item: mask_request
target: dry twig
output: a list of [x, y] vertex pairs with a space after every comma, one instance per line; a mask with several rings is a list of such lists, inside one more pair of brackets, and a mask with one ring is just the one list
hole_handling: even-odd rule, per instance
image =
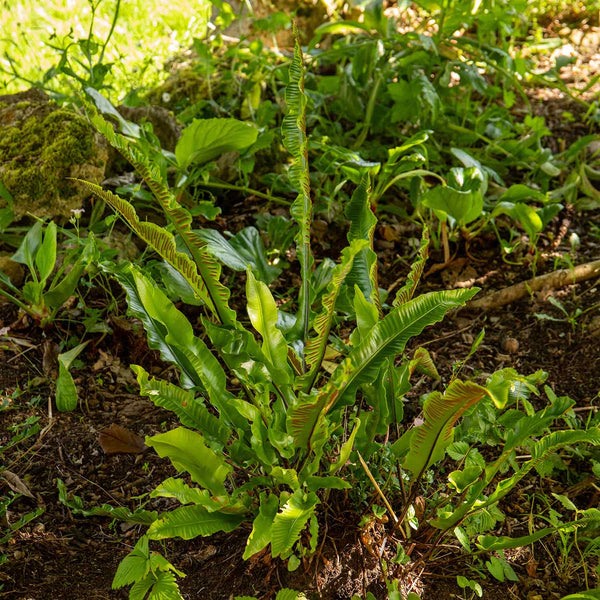
[[539, 291], [543, 289], [556, 289], [596, 277], [600, 277], [600, 260], [589, 262], [570, 269], [563, 269], [535, 277], [527, 281], [519, 283], [475, 299], [467, 304], [468, 308], [490, 309], [500, 307], [525, 297], [529, 293]]

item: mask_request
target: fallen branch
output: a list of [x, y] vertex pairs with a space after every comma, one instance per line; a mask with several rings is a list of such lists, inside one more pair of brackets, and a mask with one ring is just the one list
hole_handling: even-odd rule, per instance
[[531, 293], [545, 289], [554, 289], [559, 288], [596, 277], [600, 277], [600, 259], [592, 262], [579, 265], [571, 269], [563, 269], [535, 277], [527, 281], [516, 284], [498, 291], [487, 294], [483, 297], [474, 299], [467, 304], [468, 308], [490, 309], [500, 307], [520, 299]]

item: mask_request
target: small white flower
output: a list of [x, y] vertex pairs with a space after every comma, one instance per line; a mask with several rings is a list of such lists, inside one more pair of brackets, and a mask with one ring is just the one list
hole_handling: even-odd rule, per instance
[[71, 209], [71, 213], [73, 213], [74, 217], [78, 218], [82, 217], [81, 216], [85, 211], [85, 209], [81, 208], [77, 209]]

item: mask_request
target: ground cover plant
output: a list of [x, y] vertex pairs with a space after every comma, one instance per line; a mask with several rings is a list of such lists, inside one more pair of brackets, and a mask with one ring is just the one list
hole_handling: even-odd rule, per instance
[[[598, 498], [600, 423], [597, 411], [598, 214], [595, 79], [591, 73], [579, 88], [560, 79], [566, 57], [537, 55], [543, 6], [530, 7], [525, 19], [503, 2], [398, 5], [370, 2], [351, 15], [332, 5], [329, 19], [294, 40], [291, 18], [282, 12], [255, 19], [254, 40], [227, 41], [231, 31], [194, 40], [189, 72], [152, 90], [120, 88], [103, 56], [111, 50], [111, 29], [94, 48], [94, 24], [78, 48], [88, 52], [88, 74], [62, 69], [68, 85], [47, 70], [47, 86], [113, 147], [106, 181], [68, 180], [75, 190], [88, 190], [90, 201], [72, 217], [15, 222], [14, 188], [2, 185], [2, 239], [9, 252], [3, 264], [2, 353], [12, 358], [3, 366], [2, 454], [4, 586], [8, 594], [146, 598], [229, 597], [325, 598], [506, 597], [594, 597], [599, 575]], [[71, 538], [101, 558], [66, 591]], [[531, 91], [555, 89], [567, 100], [558, 118], [542, 117]], [[115, 105], [118, 93], [131, 106], [149, 99], [178, 113], [167, 126], [148, 110], [141, 116]], [[579, 120], [577, 134], [555, 140], [550, 129]], [[217, 28], [232, 20], [221, 4]], [[121, 15], [118, 1], [110, 14], [116, 30]], [[13, 354], [22, 365], [12, 373]]]

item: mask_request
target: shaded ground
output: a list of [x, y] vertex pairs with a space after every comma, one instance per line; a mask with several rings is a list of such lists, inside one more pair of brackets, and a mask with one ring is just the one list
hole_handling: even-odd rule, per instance
[[[0, 596], [17, 599], [82, 599], [127, 598], [126, 592], [110, 592], [110, 584], [117, 565], [134, 544], [141, 530], [103, 519], [76, 517], [57, 500], [56, 479], [62, 479], [70, 492], [81, 496], [87, 506], [107, 503], [135, 508], [140, 501], [128, 500], [149, 492], [174, 471], [152, 452], [105, 456], [98, 442], [98, 433], [115, 422], [141, 436], [155, 434], [176, 424], [171, 415], [138, 396], [126, 363], [139, 361], [157, 375], [166, 369], [146, 347], [143, 334], [122, 319], [112, 322], [115, 333], [83, 356], [84, 367], [75, 370], [81, 401], [79, 412], [49, 415], [48, 398], [54, 394], [44, 378], [44, 349], [53, 339], [43, 340], [39, 329], [16, 322], [17, 314], [10, 305], [3, 308], [0, 326], [11, 326], [11, 335], [27, 347], [8, 341], [0, 355], [0, 385], [5, 397], [15, 396], [11, 409], [0, 412], [0, 432], [32, 415], [38, 417], [43, 432], [31, 439], [27, 449], [10, 468], [28, 485], [35, 498], [21, 498], [9, 510], [10, 521], [40, 505], [46, 512], [15, 536], [9, 547], [9, 560], [1, 576], [4, 588]], [[556, 393], [568, 395], [577, 401], [577, 411], [586, 414], [598, 410], [598, 370], [600, 366], [600, 332], [596, 329], [599, 311], [590, 311], [574, 325], [538, 320], [534, 311], [559, 316], [542, 294], [490, 312], [478, 313], [465, 310], [424, 333], [418, 341], [432, 352], [444, 381], [448, 380], [454, 363], [466, 356], [474, 338], [485, 325], [486, 337], [478, 352], [465, 367], [465, 376], [477, 376], [509, 365], [526, 374], [541, 368], [549, 372], [548, 384]], [[345, 598], [369, 588], [380, 596], [384, 589], [379, 579], [378, 563], [361, 540], [357, 520], [340, 499], [329, 506], [327, 540], [308, 567], [290, 575], [278, 559], [272, 563], [265, 557], [248, 563], [241, 560], [248, 529], [189, 542], [168, 542], [167, 554], [175, 565], [189, 575], [180, 585], [189, 598], [225, 599], [240, 593], [267, 598], [283, 585], [315, 592], [317, 598]], [[487, 598], [550, 598], [583, 588], [581, 565], [563, 565], [559, 571], [552, 561], [552, 542], [547, 543], [547, 555], [536, 555], [537, 566], [531, 572], [529, 551], [525, 550], [512, 563], [522, 580], [511, 587], [491, 584], [484, 586]], [[451, 560], [412, 565], [399, 574], [406, 590], [413, 588], [426, 600], [447, 597], [456, 592], [455, 574], [469, 575], [467, 564], [456, 547], [447, 549]], [[509, 268], [496, 260], [492, 245], [478, 256], [489, 255], [485, 264], [458, 260], [459, 271], [452, 273], [452, 266], [427, 278], [421, 291], [460, 284], [462, 274], [486, 278], [486, 288], [505, 286], [523, 278], [524, 267]], [[569, 310], [600, 304], [600, 282], [594, 280], [563, 289], [555, 294]], [[587, 235], [590, 219], [600, 225], [600, 215], [587, 215], [572, 224], [583, 240], [576, 262], [598, 257], [598, 241]], [[405, 267], [396, 259], [403, 246], [400, 241], [381, 253], [383, 285], [391, 285]], [[591, 488], [581, 490], [588, 506], [598, 506], [599, 493]], [[517, 498], [514, 522], [526, 520]], [[565, 484], [558, 482], [550, 491], [565, 493]], [[554, 268], [551, 259], [540, 270]], [[151, 505], [160, 511], [165, 500]]]

